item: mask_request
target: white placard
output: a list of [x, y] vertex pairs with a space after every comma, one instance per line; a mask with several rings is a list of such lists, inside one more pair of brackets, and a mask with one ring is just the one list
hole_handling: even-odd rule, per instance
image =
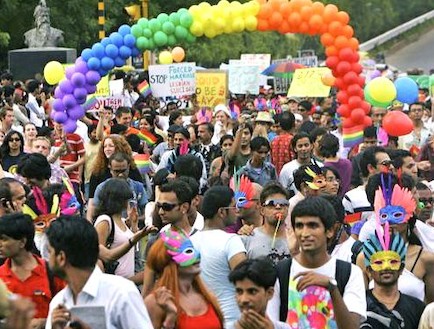
[[176, 97], [181, 97], [191, 95], [195, 93], [195, 76], [196, 68], [195, 63], [178, 63], [180, 64], [158, 65], [153, 65], [149, 66], [149, 81], [153, 96], [158, 97], [165, 97], [169, 96]]

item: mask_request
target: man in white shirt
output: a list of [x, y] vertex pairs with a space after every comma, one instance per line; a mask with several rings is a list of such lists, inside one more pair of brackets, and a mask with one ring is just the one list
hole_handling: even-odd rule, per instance
[[38, 104], [37, 98], [40, 94], [40, 83], [36, 80], [30, 80], [27, 84], [28, 97], [28, 101], [26, 107], [30, 113], [30, 121], [35, 124], [36, 127], [42, 127], [46, 118], [45, 112], [42, 106]]
[[[46, 329], [57, 328], [63, 328], [71, 319], [71, 315], [74, 311], [74, 307], [96, 307], [104, 307], [105, 320], [106, 329], [124, 329], [153, 328], [151, 321], [140, 294], [135, 285], [130, 281], [121, 277], [102, 273], [96, 263], [98, 258], [99, 246], [97, 233], [93, 226], [86, 219], [76, 216], [62, 216], [52, 223], [46, 232], [49, 243], [49, 266], [53, 273], [66, 280], [68, 285], [52, 299], [47, 320]], [[91, 319], [81, 317], [81, 321], [88, 324]]]

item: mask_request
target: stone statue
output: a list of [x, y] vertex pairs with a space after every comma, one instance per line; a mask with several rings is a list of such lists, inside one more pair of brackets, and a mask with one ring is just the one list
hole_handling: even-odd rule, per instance
[[25, 43], [29, 48], [46, 47], [56, 47], [64, 41], [63, 35], [63, 31], [50, 26], [50, 10], [47, 5], [45, 0], [40, 0], [34, 11], [35, 27], [24, 34], [25, 39]]

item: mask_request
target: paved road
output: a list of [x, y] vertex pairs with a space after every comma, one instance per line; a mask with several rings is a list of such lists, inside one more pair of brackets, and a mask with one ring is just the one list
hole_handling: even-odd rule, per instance
[[430, 69], [434, 69], [434, 29], [429, 32], [423, 35], [417, 40], [405, 46], [392, 54], [386, 54], [386, 62], [394, 66], [403, 71], [414, 68], [420, 68], [424, 70], [427, 75]]

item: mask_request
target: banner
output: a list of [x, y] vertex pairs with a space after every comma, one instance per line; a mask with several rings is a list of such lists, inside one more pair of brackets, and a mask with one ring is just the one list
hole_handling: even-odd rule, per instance
[[197, 101], [199, 106], [205, 106], [214, 107], [219, 104], [227, 104], [228, 84], [228, 76], [226, 71], [216, 70], [202, 70], [200, 71], [196, 71], [196, 91]]
[[91, 95], [88, 95], [88, 98], [94, 96], [99, 97], [104, 96], [108, 96], [109, 94], [109, 80], [108, 76], [103, 76], [100, 81], [97, 85], [97, 89], [95, 93]]
[[235, 65], [229, 64], [229, 92], [237, 94], [246, 94], [247, 91], [251, 94], [259, 94], [259, 66], [249, 65]]
[[119, 107], [124, 106], [124, 97], [120, 96], [100, 96], [98, 97], [94, 96], [90, 96], [92, 97], [88, 98], [85, 104], [83, 104], [83, 108], [88, 112], [93, 112], [91, 111], [97, 112], [107, 106], [113, 109], [113, 112], [117, 110]]
[[153, 65], [149, 66], [149, 83], [150, 83], [153, 96], [158, 97], [166, 97], [168, 96], [181, 97], [194, 94], [195, 90], [195, 63], [178, 63], [180, 64], [160, 65]]
[[[274, 90], [276, 94], [283, 94], [287, 93], [288, 90], [290, 85], [290, 79], [277, 77], [274, 77]], [[284, 59], [278, 59], [272, 60], [272, 64], [276, 64], [288, 62], [290, 60], [286, 58], [282, 58]]]
[[330, 69], [326, 67], [322, 67], [318, 68], [313, 68], [297, 69], [294, 74], [288, 93], [288, 96], [303, 97], [328, 97], [330, 92], [331, 87], [323, 84], [321, 79], [324, 74], [330, 72]]
[[[269, 77], [260, 74], [263, 71], [270, 65], [271, 61], [271, 54], [241, 54], [240, 58], [241, 62], [245, 65], [254, 65], [259, 67], [259, 71], [258, 69], [259, 75], [259, 85], [264, 86], [268, 84], [267, 81]], [[228, 63], [231, 64], [231, 62]]]

